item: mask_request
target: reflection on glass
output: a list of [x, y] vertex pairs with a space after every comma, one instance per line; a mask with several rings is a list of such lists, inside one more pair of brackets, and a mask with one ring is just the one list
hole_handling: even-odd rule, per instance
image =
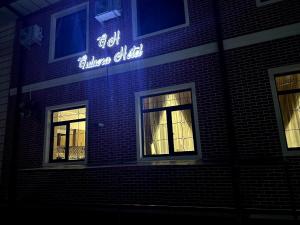
[[86, 123], [87, 122], [84, 121], [80, 122], [70, 123], [69, 143], [69, 160], [83, 160], [85, 157], [85, 137], [86, 127]]
[[283, 119], [283, 121], [288, 148], [295, 148], [300, 147], [300, 93], [295, 93], [293, 94], [279, 95], [279, 101]]
[[53, 122], [58, 122], [74, 120], [81, 119], [85, 119], [86, 117], [86, 108], [76, 108], [78, 109], [73, 109], [67, 110], [56, 112], [53, 113]]
[[171, 116], [172, 114], [172, 127], [173, 131], [174, 151], [177, 152], [185, 152], [194, 151], [194, 142], [193, 133], [192, 122], [191, 111], [189, 110], [179, 110], [177, 111], [172, 111]]
[[186, 91], [184, 92], [180, 92], [169, 94], [162, 95], [144, 98], [143, 101], [143, 109], [150, 109], [168, 107], [181, 105], [190, 104], [192, 103], [191, 93], [190, 91]]
[[296, 74], [289, 75], [281, 76], [275, 78], [277, 89], [279, 91], [291, 90], [296, 89], [300, 89], [300, 73]]
[[144, 133], [144, 154], [147, 155], [158, 155], [169, 154], [168, 136], [166, 111], [161, 111], [157, 112], [143, 113]]
[[65, 159], [66, 141], [66, 126], [55, 126], [54, 128], [53, 145], [53, 158], [54, 160], [58, 160]]

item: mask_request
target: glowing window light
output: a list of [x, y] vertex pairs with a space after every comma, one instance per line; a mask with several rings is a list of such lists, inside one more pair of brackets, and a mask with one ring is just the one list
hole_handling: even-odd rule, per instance
[[[83, 70], [88, 69], [104, 66], [110, 65], [112, 62], [117, 63], [128, 60], [140, 58], [143, 54], [143, 48], [144, 48], [143, 44], [139, 44], [138, 46], [134, 45], [130, 48], [126, 45], [121, 46], [119, 50], [115, 53], [113, 57], [107, 56], [108, 57], [97, 58], [93, 56], [89, 59], [88, 55], [84, 55], [78, 58], [78, 63], [79, 63], [78, 67]], [[107, 48], [105, 47], [111, 48], [120, 44], [121, 36], [121, 32], [118, 30], [113, 33], [113, 36], [110, 37], [105, 33], [101, 35], [97, 38], [98, 46], [99, 48], [103, 49]]]

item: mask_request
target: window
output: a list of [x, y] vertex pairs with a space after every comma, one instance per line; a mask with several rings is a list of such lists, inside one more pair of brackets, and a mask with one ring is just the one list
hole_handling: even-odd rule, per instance
[[283, 0], [256, 0], [256, 4], [258, 8], [259, 7], [275, 3]]
[[133, 10], [133, 19], [134, 37], [145, 37], [168, 31], [180, 28], [188, 25], [189, 21], [188, 16], [187, 1], [185, 0], [132, 0]]
[[290, 151], [300, 150], [300, 73], [296, 73], [294, 74], [275, 76], [275, 82], [277, 90], [277, 94], [281, 113], [281, 117], [282, 123], [284, 130], [287, 148]]
[[49, 58], [50, 62], [55, 61], [59, 59], [63, 59], [81, 54], [87, 51], [88, 41], [88, 5], [85, 3], [52, 15], [51, 20], [50, 43], [50, 47]]
[[139, 105], [139, 119], [138, 123], [140, 124], [140, 136], [139, 145], [141, 149], [139, 158], [167, 157], [166, 158], [181, 156], [194, 156], [198, 154], [197, 149], [197, 140], [194, 113], [195, 110], [192, 89], [183, 89], [174, 91], [145, 95], [137, 94]]
[[50, 141], [49, 162], [65, 162], [84, 161], [86, 156], [86, 106], [81, 106], [79, 107], [56, 110], [52, 110], [51, 113]]

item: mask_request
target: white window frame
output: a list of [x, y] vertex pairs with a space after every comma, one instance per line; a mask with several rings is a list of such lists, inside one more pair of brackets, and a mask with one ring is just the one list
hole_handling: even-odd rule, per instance
[[[68, 166], [79, 165], [83, 165], [87, 164], [88, 154], [88, 119], [88, 101], [80, 101], [82, 102], [77, 102], [59, 105], [54, 106], [46, 107], [45, 114], [45, 123], [44, 138], [44, 142], [43, 167], [55, 167]], [[52, 111], [58, 110], [62, 110], [75, 107], [79, 107], [81, 106], [85, 106], [86, 108], [86, 135], [85, 133], [86, 138], [85, 159], [84, 161], [70, 162], [72, 161], [66, 162], [50, 162], [50, 150], [51, 142], [50, 144], [51, 138], [51, 125], [52, 121], [51, 114], [52, 116]]]
[[[135, 97], [136, 119], [136, 124], [137, 156], [137, 161], [154, 161], [177, 160], [198, 160], [202, 158], [200, 140], [200, 134], [198, 120], [196, 93], [195, 83], [187, 83], [179, 85], [167, 87], [151, 90], [144, 91], [135, 93]], [[192, 99], [194, 118], [195, 131], [194, 136], [196, 144], [197, 150], [197, 155], [175, 156], [168, 156], [160, 157], [162, 156], [154, 157], [156, 156], [150, 157], [143, 157], [143, 139], [142, 141], [143, 136], [142, 134], [143, 130], [141, 122], [142, 117], [141, 108], [141, 97], [152, 95], [160, 94], [164, 94], [170, 92], [175, 92], [185, 90], [190, 89], [192, 93]]]
[[279, 129], [280, 140], [282, 149], [282, 152], [284, 156], [300, 156], [300, 150], [295, 150], [289, 151], [287, 145], [285, 134], [285, 131], [282, 120], [281, 111], [278, 98], [276, 85], [275, 78], [276, 75], [286, 75], [294, 73], [300, 71], [300, 64], [295, 64], [297, 65], [293, 65], [280, 67], [269, 69], [268, 71], [270, 82], [273, 100], [276, 116], [277, 120], [277, 124]]
[[137, 5], [136, 0], [131, 0], [132, 16], [132, 21], [133, 35], [133, 39], [136, 40], [137, 40], [153, 36], [157, 35], [171, 31], [182, 28], [187, 27], [190, 25], [189, 14], [188, 6], [188, 2], [187, 0], [183, 0], [184, 2], [185, 19], [185, 23], [183, 24], [172, 27], [157, 31], [147, 34], [139, 36], [138, 35], [138, 30], [137, 11]]
[[263, 2], [260, 0], [256, 0], [256, 6], [259, 7], [265, 6], [268, 5], [282, 1], [284, 0], [271, 0], [264, 2]]
[[[88, 53], [89, 45], [89, 4], [90, 3], [86, 2], [75, 6], [61, 11], [53, 14], [51, 16], [50, 34], [49, 47], [49, 56], [48, 63], [50, 63], [62, 60], [73, 57], [82, 55]], [[86, 14], [86, 30], [86, 47], [85, 51], [80, 52], [58, 58], [55, 58], [55, 41], [56, 23], [57, 19], [77, 12], [84, 9], [86, 9], [87, 13]]]

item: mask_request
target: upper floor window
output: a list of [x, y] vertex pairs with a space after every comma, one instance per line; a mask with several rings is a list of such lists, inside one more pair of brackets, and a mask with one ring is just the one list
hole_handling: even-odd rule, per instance
[[140, 158], [167, 157], [167, 158], [172, 157], [193, 155], [197, 155], [197, 139], [194, 112], [195, 108], [193, 103], [192, 90], [190, 89], [183, 89], [174, 91], [147, 95], [138, 97], [138, 101], [140, 106], [139, 119], [138, 124], [140, 124], [140, 138], [139, 142], [141, 147], [140, 152]]
[[50, 40], [50, 44], [49, 61], [54, 61], [59, 59], [63, 59], [77, 55], [81, 54], [87, 51], [88, 41], [88, 6], [86, 3], [79, 5], [57, 13], [52, 15], [51, 20]]
[[134, 37], [145, 37], [168, 31], [189, 25], [187, 0], [132, 0], [133, 10], [133, 21]]
[[278, 99], [281, 113], [281, 117], [283, 125], [287, 147], [289, 151], [300, 150], [300, 73], [293, 74], [281, 76], [276, 76], [275, 79], [276, 86]]
[[258, 7], [267, 5], [272, 4], [283, 0], [256, 0], [256, 4]]
[[57, 110], [51, 111], [50, 147], [49, 156], [50, 162], [60, 162], [77, 161], [81, 161], [85, 160], [86, 150], [86, 110], [85, 105], [81, 107], [71, 108], [61, 110]]

